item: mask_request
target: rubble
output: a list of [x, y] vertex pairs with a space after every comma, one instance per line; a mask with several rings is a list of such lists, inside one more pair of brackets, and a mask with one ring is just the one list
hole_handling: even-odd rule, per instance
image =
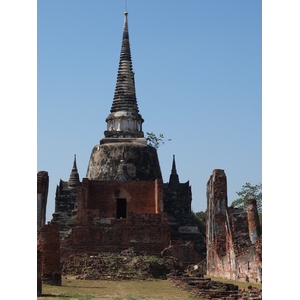
[[246, 299], [251, 300], [255, 300], [262, 299], [262, 289], [252, 288], [254, 287], [250, 286], [246, 289], [238, 289], [238, 286], [230, 283], [224, 283], [217, 281], [213, 280], [210, 278], [196, 277], [190, 276], [186, 273], [180, 276], [173, 276], [173, 275], [168, 278], [168, 281], [173, 285], [181, 288], [181, 290], [190, 292], [192, 296], [196, 297], [196, 298], [201, 296], [202, 298], [214, 300], [242, 300]]
[[176, 258], [168, 256], [164, 257], [149, 256], [134, 252], [132, 248], [130, 248], [119, 253], [104, 253], [106, 252], [90, 255], [84, 253], [70, 256], [63, 264], [62, 269], [62, 273], [64, 276], [69, 275], [77, 275], [76, 279], [94, 280], [98, 279], [119, 280], [128, 280], [132, 279], [137, 280], [162, 279], [166, 279], [168, 274], [182, 274], [183, 270], [182, 266]]

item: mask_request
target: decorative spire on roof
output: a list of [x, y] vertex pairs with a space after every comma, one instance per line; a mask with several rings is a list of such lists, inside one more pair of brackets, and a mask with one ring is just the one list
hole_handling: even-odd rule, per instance
[[176, 169], [175, 159], [175, 155], [173, 155], [173, 159], [172, 168], [169, 180], [169, 185], [178, 185], [179, 183], [179, 179]]
[[68, 185], [70, 187], [77, 187], [80, 183], [79, 176], [76, 163], [76, 154], [74, 154], [74, 158], [73, 167], [69, 178]]
[[132, 67], [131, 55], [128, 30], [128, 23], [127, 18], [129, 12], [125, 11], [123, 34], [117, 80], [113, 101], [110, 113], [106, 120], [107, 124], [107, 131], [105, 131], [105, 137], [112, 138], [110, 137], [123, 138], [139, 138], [144, 137], [142, 129], [142, 124], [144, 121], [139, 113], [136, 96], [135, 87], [134, 74]]

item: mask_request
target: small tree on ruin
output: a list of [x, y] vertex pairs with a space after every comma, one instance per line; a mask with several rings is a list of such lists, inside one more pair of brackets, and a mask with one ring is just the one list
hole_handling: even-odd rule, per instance
[[242, 186], [242, 187], [241, 191], [237, 192], [236, 192], [239, 197], [239, 198], [233, 201], [231, 205], [232, 207], [243, 208], [246, 212], [247, 208], [247, 204], [246, 206], [247, 199], [256, 199], [258, 212], [261, 213], [262, 211], [262, 183], [256, 184], [257, 185], [252, 185], [248, 182], [246, 182], [246, 184]]
[[[164, 145], [165, 141], [166, 141], [163, 134], [161, 132], [158, 137], [157, 135], [152, 132], [147, 132], [147, 138], [146, 138], [148, 145], [152, 146], [153, 147], [157, 150], [161, 144]], [[167, 141], [171, 141], [171, 139], [167, 139]]]

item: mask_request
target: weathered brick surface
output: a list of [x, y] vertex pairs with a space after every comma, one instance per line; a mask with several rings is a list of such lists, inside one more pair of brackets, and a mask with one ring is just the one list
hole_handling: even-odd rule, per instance
[[61, 255], [63, 262], [71, 254], [76, 254], [78, 252], [94, 253], [105, 252], [118, 252], [131, 247], [136, 251], [141, 252], [145, 252], [151, 254], [159, 255], [162, 249], [164, 249], [169, 243], [171, 237], [169, 227], [167, 223], [167, 219], [164, 213], [157, 214], [141, 213], [137, 213], [129, 212], [126, 219], [113, 219], [109, 220], [109, 224], [101, 223], [99, 218], [94, 218], [92, 222], [83, 226], [79, 225], [72, 229], [70, 236], [61, 241]]
[[41, 252], [42, 274], [42, 280], [50, 284], [57, 285], [61, 285], [60, 254], [59, 224], [55, 222], [52, 222], [40, 227], [37, 234], [37, 249]]
[[[145, 248], [151, 253], [160, 251], [170, 242], [170, 233], [165, 214], [161, 212], [161, 203], [163, 198], [162, 184], [161, 180], [140, 182], [134, 181], [130, 182], [122, 181], [91, 181], [84, 178], [82, 188], [78, 190], [77, 211], [77, 224], [68, 241], [73, 240], [70, 243], [78, 246], [84, 244], [87, 249], [91, 249], [94, 247], [105, 250], [104, 248], [109, 249], [124, 250], [130, 246], [134, 246], [136, 251], [140, 251]], [[117, 203], [118, 198], [126, 199], [126, 218], [122, 219], [116, 219]], [[89, 247], [89, 241], [93, 241]]]
[[[61, 241], [61, 256], [63, 261], [67, 259], [68, 255], [83, 252], [89, 253], [110, 252], [118, 252], [131, 247], [136, 251], [150, 253], [148, 254], [160, 255], [162, 250], [169, 246], [171, 239], [171, 228], [168, 223], [167, 214], [162, 211], [163, 207], [163, 187], [162, 180], [158, 179], [154, 181], [97, 181], [89, 180], [85, 178], [82, 183], [82, 187], [78, 189], [76, 226], [72, 228], [71, 233]], [[171, 254], [185, 264], [196, 263], [204, 258], [201, 253], [197, 252], [193, 241], [175, 240], [171, 242], [173, 246]], [[117, 198], [126, 199], [126, 217], [121, 219], [116, 218], [117, 214]]]
[[248, 214], [241, 209], [227, 207], [227, 189], [226, 176], [223, 170], [214, 170], [207, 184], [207, 216], [206, 220], [207, 262], [207, 274], [235, 280], [255, 282], [261, 282], [262, 263], [261, 260], [261, 238], [250, 240], [249, 229], [259, 234], [259, 224], [256, 204], [253, 200], [249, 201]]
[[41, 253], [38, 249], [37, 252], [37, 294], [38, 296], [42, 294], [42, 262]]
[[259, 219], [257, 208], [257, 204], [255, 199], [248, 199], [247, 202], [247, 210], [248, 214], [249, 230], [250, 239], [253, 245], [254, 244], [255, 244], [257, 239], [261, 234]]
[[162, 187], [162, 182], [160, 179], [153, 181], [93, 181], [83, 178], [82, 187], [78, 189], [77, 210], [77, 225], [87, 225], [92, 223], [94, 218], [116, 218], [117, 206], [117, 198], [126, 198], [127, 212], [142, 213], [150, 213], [154, 214], [162, 211], [163, 192]]
[[171, 256], [175, 257], [181, 262], [184, 267], [186, 267], [190, 264], [194, 264], [195, 262], [199, 262], [206, 258], [205, 257], [202, 253], [199, 253], [195, 248], [194, 242], [192, 241], [176, 240], [172, 240], [170, 244], [167, 248], [167, 249], [163, 251], [163, 255], [166, 256]]
[[45, 224], [46, 213], [46, 209], [48, 192], [49, 179], [48, 172], [44, 171], [39, 171], [37, 174], [37, 229], [41, 228], [39, 227]]
[[207, 201], [206, 224], [206, 231], [207, 239], [206, 237], [207, 257], [207, 268], [208, 274], [212, 273], [217, 274], [224, 264], [221, 258], [226, 255], [226, 245], [228, 244], [225, 223], [226, 225], [227, 197], [227, 182], [225, 174], [222, 170], [214, 170], [212, 175], [209, 180], [207, 184]]

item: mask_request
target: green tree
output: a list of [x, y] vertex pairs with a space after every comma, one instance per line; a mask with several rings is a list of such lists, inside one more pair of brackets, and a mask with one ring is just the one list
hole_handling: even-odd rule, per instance
[[206, 212], [201, 211], [199, 212], [195, 212], [197, 213], [192, 212], [192, 214], [198, 225], [200, 231], [203, 235], [205, 238], [206, 230]]
[[[147, 138], [146, 138], [148, 145], [149, 145], [153, 147], [157, 150], [162, 143], [162, 146], [165, 142], [165, 139], [163, 134], [160, 133], [158, 137], [157, 135], [152, 132], [147, 132]], [[171, 139], [166, 140], [169, 141], [171, 141]]]
[[239, 198], [233, 201], [231, 205], [233, 207], [242, 208], [246, 211], [247, 210], [247, 206], [246, 205], [247, 199], [256, 199], [258, 212], [261, 213], [262, 211], [262, 183], [257, 184], [253, 186], [248, 182], [246, 182], [246, 184], [242, 186], [242, 187], [241, 191], [237, 192], [236, 192], [239, 197]]

